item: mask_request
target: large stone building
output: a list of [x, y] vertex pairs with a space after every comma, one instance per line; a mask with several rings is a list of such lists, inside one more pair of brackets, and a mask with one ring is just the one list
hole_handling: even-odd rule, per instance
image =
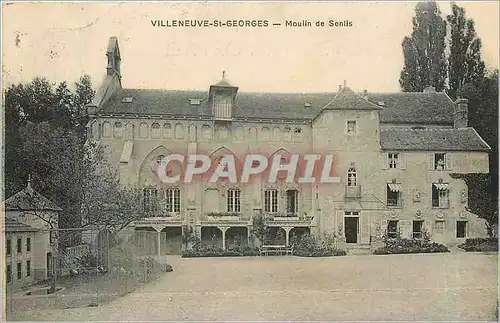
[[[121, 183], [143, 186], [145, 207], [153, 200], [162, 200], [163, 213], [157, 217], [136, 222], [134, 228], [158, 231], [159, 253], [173, 252], [172, 245], [180, 246], [181, 227], [190, 226], [204, 239], [216, 236], [226, 247], [237, 235], [247, 239], [254, 215], [261, 213], [269, 215], [269, 225], [282, 233], [285, 243], [292, 234], [309, 231], [314, 235], [332, 231], [346, 239], [348, 249], [367, 248], [386, 231], [391, 235], [398, 231], [405, 237], [420, 237], [425, 230], [432, 235], [432, 240], [448, 244], [455, 244], [468, 237], [485, 235], [485, 221], [467, 211], [467, 186], [463, 180], [452, 178], [451, 173], [487, 173], [489, 147], [473, 128], [467, 126], [468, 100], [458, 99], [455, 103], [444, 93], [428, 88], [422, 93], [356, 93], [343, 84], [336, 93], [242, 93], [224, 77], [205, 91], [177, 91], [150, 89], [125, 89], [121, 87], [120, 56], [117, 39], [113, 37], [109, 40], [107, 74], [89, 110], [91, 120], [88, 126], [91, 137], [110, 147], [110, 161], [118, 168]], [[163, 156], [174, 153], [182, 154], [207, 153], [216, 158], [229, 154], [239, 157], [247, 153], [280, 154], [286, 159], [291, 154], [304, 154], [312, 151], [335, 155], [334, 172], [341, 178], [340, 183], [299, 185], [291, 183], [273, 184], [262, 182], [247, 185], [198, 183], [159, 187], [150, 166]], [[171, 173], [181, 171], [173, 167]]]

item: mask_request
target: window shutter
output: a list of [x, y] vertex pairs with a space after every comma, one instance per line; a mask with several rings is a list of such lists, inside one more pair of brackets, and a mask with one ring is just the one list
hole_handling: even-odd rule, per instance
[[425, 225], [424, 229], [426, 230], [428, 234], [432, 236], [432, 224], [431, 220], [425, 220], [424, 225]]
[[384, 152], [383, 154], [382, 152], [381, 161], [381, 168], [383, 169], [387, 169], [388, 167], [388, 153]]
[[380, 235], [383, 236], [385, 234], [387, 234], [387, 230], [388, 220], [385, 220], [385, 219], [381, 221], [381, 230]]
[[404, 153], [399, 153], [400, 161], [400, 168], [402, 169], [406, 169], [406, 154]]
[[433, 153], [429, 153], [428, 156], [428, 169], [430, 170], [434, 170], [434, 155]]
[[447, 170], [451, 170], [453, 169], [453, 165], [452, 154], [450, 153], [446, 153], [445, 156], [446, 168]]

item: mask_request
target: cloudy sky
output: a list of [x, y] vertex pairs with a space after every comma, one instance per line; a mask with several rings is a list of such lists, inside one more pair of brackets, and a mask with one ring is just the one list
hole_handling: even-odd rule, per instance
[[[151, 88], [204, 90], [220, 79], [222, 70], [226, 71], [227, 79], [245, 92], [334, 92], [345, 79], [351, 88], [361, 91], [366, 88], [369, 92], [390, 92], [399, 90], [399, 75], [403, 62], [401, 40], [412, 31], [411, 21], [415, 3], [368, 2], [346, 3], [337, 2], [323, 3], [192, 3], [17, 3], [3, 6], [3, 86], [31, 80], [35, 76], [43, 76], [54, 82], [67, 81], [71, 83], [84, 73], [90, 74], [96, 87], [104, 77], [107, 60], [105, 54], [109, 36], [117, 36], [122, 56], [122, 83], [125, 88]], [[483, 58], [489, 68], [498, 68], [499, 10], [498, 1], [486, 2], [460, 2], [469, 17], [475, 19], [477, 31], [483, 42]], [[181, 20], [186, 19], [203, 19], [224, 21], [229, 19], [268, 20], [271, 26], [262, 28], [179, 28], [153, 27], [150, 20]], [[313, 28], [298, 28], [272, 25], [286, 20], [311, 21]], [[353, 27], [314, 27], [314, 23], [318, 21], [352, 21]], [[449, 12], [450, 2], [440, 2], [442, 12]]]

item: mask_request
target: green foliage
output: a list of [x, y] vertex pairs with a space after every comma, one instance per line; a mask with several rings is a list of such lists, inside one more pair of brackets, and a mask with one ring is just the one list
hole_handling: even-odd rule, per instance
[[326, 234], [322, 239], [318, 239], [308, 234], [302, 235], [300, 240], [298, 240], [294, 247], [293, 255], [305, 257], [322, 257], [339, 256], [346, 255], [346, 252], [335, 247], [335, 234]]
[[465, 243], [462, 244], [458, 246], [460, 248], [466, 251], [498, 251], [498, 238], [468, 238], [470, 239], [466, 239]]
[[441, 244], [431, 241], [430, 236], [427, 231], [423, 231], [421, 239], [412, 238], [412, 239], [403, 238], [398, 232], [395, 237], [389, 238], [386, 232], [383, 236], [383, 240], [384, 246], [374, 251], [374, 254], [399, 254], [422, 253], [436, 253], [449, 252], [449, 249], [445, 246]]
[[267, 239], [268, 234], [268, 230], [269, 231], [267, 226], [266, 219], [263, 214], [259, 214], [259, 215], [253, 217], [253, 223], [251, 231], [251, 235], [256, 238], [262, 243], [265, 243]]
[[485, 72], [485, 65], [481, 57], [481, 41], [477, 35], [475, 30], [474, 21], [466, 18], [465, 10], [452, 2], [452, 14], [447, 16], [447, 20], [450, 27], [451, 34], [449, 62], [449, 89], [447, 92], [454, 100], [458, 91], [466, 84], [472, 84], [477, 86], [483, 79]]
[[219, 247], [211, 246], [203, 246], [199, 245], [197, 248], [187, 249], [182, 252], [182, 258], [205, 257], [229, 257], [252, 256], [258, 256], [260, 251], [256, 248], [244, 245], [240, 246], [235, 246], [228, 248], [225, 250]]
[[401, 87], [404, 92], [420, 92], [428, 86], [432, 86], [438, 91], [444, 90], [446, 75], [445, 43], [446, 29], [446, 23], [441, 17], [441, 13], [435, 1], [427, 1], [416, 4], [415, 13], [413, 20], [413, 30], [410, 37], [405, 37], [402, 43], [404, 58], [404, 65], [400, 77], [400, 83]]

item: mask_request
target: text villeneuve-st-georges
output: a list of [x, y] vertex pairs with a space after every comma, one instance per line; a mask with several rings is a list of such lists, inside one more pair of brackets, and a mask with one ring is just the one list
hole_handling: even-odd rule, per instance
[[152, 27], [181, 28], [186, 27], [191, 28], [202, 27], [200, 28], [217, 27], [249, 27], [264, 28], [272, 26], [299, 27], [352, 27], [354, 23], [350, 20], [335, 20], [331, 19], [325, 20], [286, 20], [283, 22], [274, 22], [267, 20], [249, 20], [239, 19], [217, 20], [202, 19], [200, 20], [196, 19], [176, 20], [164, 20], [159, 19], [150, 21]]

